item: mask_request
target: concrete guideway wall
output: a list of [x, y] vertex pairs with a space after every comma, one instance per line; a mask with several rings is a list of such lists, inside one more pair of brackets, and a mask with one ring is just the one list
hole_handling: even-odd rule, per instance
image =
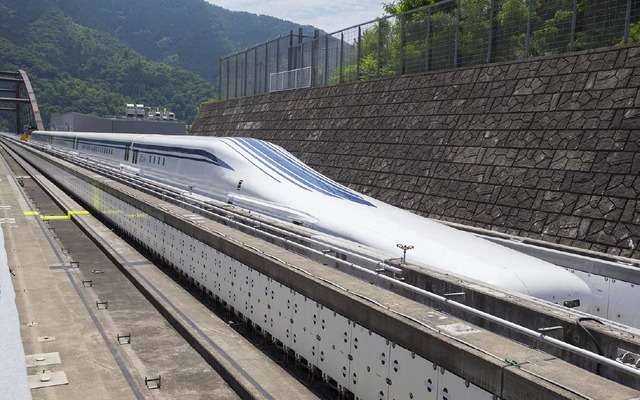
[[325, 87], [297, 90], [209, 103], [202, 107], [191, 131], [196, 135], [247, 136], [269, 140], [282, 146], [320, 172], [356, 190], [429, 217], [510, 234], [625, 257], [640, 259], [640, 45], [630, 45], [528, 60]]
[[364, 398], [407, 398], [411, 392], [415, 398], [492, 398], [491, 392], [506, 398], [549, 399], [574, 398], [576, 393], [566, 389], [572, 386], [594, 398], [604, 397], [625, 399], [637, 397], [637, 392], [595, 376], [538, 351], [475, 328], [341, 273], [211, 222], [189, 221], [190, 211], [184, 216], [157, 207], [164, 203], [90, 174], [83, 174], [63, 163], [30, 155], [32, 162], [107, 218], [178, 268], [191, 278], [220, 298], [333, 379], [341, 386]]

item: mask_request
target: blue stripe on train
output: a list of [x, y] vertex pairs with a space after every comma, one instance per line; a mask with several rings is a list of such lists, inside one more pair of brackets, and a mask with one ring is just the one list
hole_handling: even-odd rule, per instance
[[244, 147], [252, 150], [253, 155], [266, 165], [270, 166], [273, 170], [288, 180], [293, 181], [299, 186], [303, 185], [310, 189], [312, 189], [329, 196], [343, 199], [369, 206], [374, 206], [372, 204], [357, 194], [318, 173], [303, 163], [280, 150], [280, 148], [267, 142], [250, 138], [234, 138], [233, 140]]

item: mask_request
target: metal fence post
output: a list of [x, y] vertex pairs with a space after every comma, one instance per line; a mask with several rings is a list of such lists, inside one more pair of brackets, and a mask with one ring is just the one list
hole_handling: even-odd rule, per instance
[[319, 35], [319, 30], [315, 28], [314, 32], [314, 36], [312, 41], [311, 62], [311, 87], [316, 86], [316, 80], [318, 64], [318, 51], [319, 43], [318, 45]]
[[323, 80], [324, 85], [328, 85], [329, 62], [329, 35], [325, 36], [325, 55], [324, 76]]
[[432, 9], [430, 6], [427, 10], [427, 17], [426, 40], [425, 63], [425, 71], [429, 71], [430, 56], [430, 52], [431, 30], [431, 15]]
[[527, 27], [525, 45], [525, 59], [529, 58], [529, 50], [531, 34], [532, 14], [532, 0], [528, 0], [528, 10]]
[[219, 73], [218, 92], [218, 99], [221, 100], [222, 100], [222, 72], [223, 58], [220, 58], [219, 63]]
[[459, 38], [461, 18], [461, 0], [457, 1], [456, 29], [455, 33], [454, 52], [454, 58], [453, 67], [456, 68], [458, 67], [459, 47]]
[[227, 57], [227, 94], [226, 92], [227, 97], [226, 97], [228, 100], [229, 96], [229, 84], [230, 86], [229, 80], [230, 82], [229, 76], [229, 72], [232, 72], [229, 69], [229, 58], [231, 57]]
[[278, 37], [277, 41], [276, 39], [276, 69], [275, 73], [276, 73], [280, 72], [280, 43], [281, 37]]
[[257, 47], [258, 49], [257, 45], [254, 49], [254, 57], [253, 62], [254, 60], [253, 73], [253, 95], [257, 95], [257, 81], [258, 71], [257, 52]]
[[264, 81], [265, 81], [264, 85], [264, 89], [263, 93], [268, 93], [269, 91], [269, 86], [268, 88], [269, 82], [269, 69], [270, 71], [269, 54], [268, 50], [269, 46], [269, 42], [268, 41], [265, 45], [265, 63], [264, 61], [265, 68]]
[[495, 7], [495, 0], [491, 0], [490, 3], [489, 19], [488, 42], [486, 61], [487, 64], [491, 62], [491, 57], [493, 42], [494, 17]]
[[628, 44], [628, 40], [630, 31], [630, 20], [631, 16], [632, 0], [628, 0], [627, 2], [627, 6], [625, 20], [624, 35], [623, 42], [624, 44]]
[[340, 47], [339, 52], [340, 50], [339, 61], [339, 83], [343, 83], [343, 56], [344, 36], [344, 32], [341, 32], [341, 36]]
[[[305, 67], [304, 66], [304, 59], [303, 38], [303, 28], [299, 28], [298, 34], [298, 38], [296, 62], [294, 68], [296, 69]], [[299, 58], [299, 63], [298, 61]]]
[[287, 56], [288, 60], [287, 65], [287, 70], [292, 70], [293, 68], [293, 30], [290, 30], [289, 39], [289, 43]]
[[248, 50], [244, 52], [244, 65], [243, 76], [244, 74], [243, 81], [243, 96], [247, 96], [248, 70]]
[[400, 39], [399, 60], [399, 66], [398, 75], [402, 75], [403, 73], [404, 50], [405, 29], [405, 13], [401, 14], [401, 26]]
[[361, 32], [361, 26], [358, 26], [358, 36], [357, 49], [357, 53], [356, 58], [357, 56], [356, 65], [356, 81], [360, 81], [360, 73], [361, 43], [361, 37], [362, 39]]
[[380, 18], [378, 21], [378, 30], [377, 51], [377, 64], [376, 77], [380, 78], [381, 64], [381, 49], [382, 27], [382, 21]]
[[571, 27], [570, 44], [569, 51], [574, 51], [575, 39], [575, 34], [577, 18], [577, 6], [578, 0], [574, 0], [573, 3], [572, 20]]

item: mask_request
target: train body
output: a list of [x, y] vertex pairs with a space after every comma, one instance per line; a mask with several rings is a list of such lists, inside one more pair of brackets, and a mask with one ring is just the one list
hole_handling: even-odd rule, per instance
[[392, 259], [403, 255], [397, 244], [414, 246], [407, 254], [407, 262], [483, 282], [509, 291], [513, 291], [560, 304], [580, 304], [579, 309], [587, 309], [591, 299], [591, 292], [587, 284], [575, 275], [560, 267], [387, 204], [347, 188], [318, 173], [279, 146], [258, 139], [125, 134], [35, 131], [32, 135], [31, 141], [140, 174], [147, 178], [274, 218], [351, 241], [364, 248], [371, 249]]

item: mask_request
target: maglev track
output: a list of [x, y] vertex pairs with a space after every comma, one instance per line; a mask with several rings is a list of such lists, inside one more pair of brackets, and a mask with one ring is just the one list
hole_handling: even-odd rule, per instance
[[[52, 149], [47, 149], [50, 153], [84, 168], [166, 201], [190, 210], [195, 213], [189, 218], [196, 222], [200, 219], [211, 219], [255, 236], [324, 264], [337, 268], [381, 287], [397, 286], [407, 290], [414, 299], [416, 294], [430, 299], [432, 304], [440, 304], [457, 316], [474, 321], [485, 320], [488, 327], [497, 327], [496, 331], [504, 332], [504, 329], [529, 337], [535, 343], [545, 342], [558, 350], [563, 349], [577, 352], [586, 357], [597, 356], [562, 342], [554, 340], [546, 335], [498, 318], [455, 301], [457, 293], [451, 293], [440, 296], [403, 283], [401, 264], [396, 260], [384, 260], [360, 253], [350, 248], [347, 243], [341, 245], [327, 238], [325, 239], [305, 229], [283, 223], [239, 209], [231, 205], [208, 199], [183, 190], [178, 190], [121, 170], [103, 165], [89, 160]], [[587, 314], [572, 310], [540, 300], [528, 299], [527, 301], [540, 303], [544, 307], [574, 314], [577, 318], [590, 318]]]
[[[315, 257], [321, 257], [345, 268], [345, 272], [354, 271], [379, 286], [378, 282], [393, 282], [404, 289], [427, 297], [444, 305], [457, 316], [462, 312], [483, 319], [499, 326], [532, 338], [534, 343], [551, 345], [561, 352], [565, 350], [581, 356], [611, 364], [612, 360], [601, 357], [557, 340], [540, 333], [492, 316], [459, 303], [446, 296], [439, 296], [421, 289], [408, 287], [398, 276], [396, 268], [380, 260], [363, 257], [362, 260], [371, 260], [368, 269], [342, 258], [348, 258], [348, 252], [331, 255], [327, 253], [338, 251], [341, 247], [335, 246], [329, 241], [324, 241], [311, 238], [309, 232], [295, 227], [284, 227], [261, 218], [257, 218], [234, 209], [225, 204], [216, 203], [199, 198], [190, 193], [161, 186], [128, 174], [92, 163], [85, 159], [72, 156], [66, 158], [86, 169], [107, 176], [109, 180], [117, 180], [160, 198], [165, 202], [172, 202], [193, 211], [194, 215], [186, 217], [196, 222], [200, 219], [210, 218], [217, 219], [226, 225], [233, 225], [241, 230], [252, 232], [265, 238], [272, 243], [279, 243], [284, 247], [306, 256], [308, 251]], [[303, 239], [314, 246], [307, 247], [296, 242]]]
[[[119, 362], [119, 366], [136, 399], [158, 398], [147, 388], [160, 384], [152, 378], [152, 385], [136, 381], [136, 377], [148, 371], [165, 370], [167, 380], [178, 379], [188, 383], [177, 389], [175, 384], [163, 391], [167, 398], [181, 398], [193, 396], [194, 391], [201, 394], [210, 393], [219, 399], [256, 398], [274, 399], [283, 396], [300, 396], [305, 399], [335, 399], [335, 390], [319, 380], [307, 380], [307, 372], [299, 370], [295, 364], [284, 362], [281, 348], [264, 345], [264, 338], [235, 321], [222, 304], [213, 302], [188, 280], [171, 269], [158, 265], [157, 274], [165, 274], [189, 292], [195, 302], [217, 315], [218, 319], [208, 316], [204, 319], [212, 326], [196, 326], [198, 311], [190, 312], [197, 307], [163, 292], [168, 286], [147, 287], [150, 276], [123, 273], [123, 266], [117, 267], [108, 259], [114, 259], [125, 266], [135, 264], [134, 271], [146, 266], [143, 259], [133, 260], [117, 246], [108, 253], [94, 244], [109, 238], [100, 238], [98, 229], [82, 223], [75, 224], [57, 218], [46, 222], [49, 232], [55, 232], [51, 242], [60, 244], [60, 266], [67, 264], [77, 266], [65, 269], [70, 277], [75, 276], [76, 286], [84, 287], [110, 299], [121, 295], [127, 301], [117, 301], [118, 317], [111, 317], [104, 322], [87, 302], [87, 311], [92, 313], [94, 323], [116, 359], [128, 358], [134, 360], [130, 366], [128, 362]], [[255, 373], [262, 368], [274, 368], [260, 365], [260, 359], [250, 353], [245, 356], [256, 359], [254, 371], [244, 365], [231, 364], [223, 378], [218, 374], [220, 366], [210, 359], [218, 357], [232, 358], [226, 352], [239, 350], [225, 348], [223, 344], [216, 346], [217, 353], [199, 348], [194, 342], [203, 341], [203, 329], [227, 336], [226, 327], [247, 339], [246, 344], [273, 361], [274, 366], [290, 376], [287, 384], [302, 383], [299, 387], [291, 387], [279, 392], [268, 391]], [[69, 201], [60, 198], [27, 161], [8, 148], [0, 145], [0, 163], [4, 156], [33, 205], [42, 214], [65, 214], [58, 205]], [[154, 340], [154, 346], [167, 355], [149, 360], [146, 354], [136, 354], [132, 350], [120, 355], [118, 349], [124, 343], [141, 342], [144, 336]], [[110, 337], [105, 332], [115, 330], [117, 325], [131, 326], [122, 311], [129, 311], [133, 315], [145, 314], [139, 325], [150, 327], [150, 331], [138, 330], [122, 332], [116, 337]], [[244, 388], [238, 389], [238, 379], [251, 381], [253, 386], [247, 393]], [[112, 292], [101, 291], [101, 277], [108, 279]], [[96, 308], [109, 309], [108, 302], [97, 302]], [[130, 309], [124, 308], [135, 298], [142, 298]], [[157, 326], [165, 324], [160, 340], [157, 336]], [[176, 333], [169, 326], [182, 324]], [[212, 352], [201, 360], [202, 351]], [[174, 374], [172, 368], [179, 368], [181, 375]], [[184, 321], [176, 321], [176, 313]], [[118, 398], [128, 398], [121, 392]], [[198, 383], [189, 387], [193, 379]], [[236, 338], [232, 343], [243, 343]], [[213, 337], [205, 340], [213, 343]]]

